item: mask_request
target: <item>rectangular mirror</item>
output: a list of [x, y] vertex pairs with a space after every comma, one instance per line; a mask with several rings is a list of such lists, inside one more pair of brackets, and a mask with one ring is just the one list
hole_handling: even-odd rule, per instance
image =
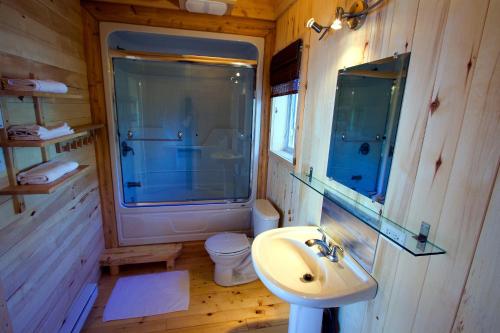
[[380, 203], [384, 203], [394, 150], [401, 107], [410, 57], [410, 53], [407, 53], [340, 70], [338, 75], [327, 172], [327, 177], [344, 185]]

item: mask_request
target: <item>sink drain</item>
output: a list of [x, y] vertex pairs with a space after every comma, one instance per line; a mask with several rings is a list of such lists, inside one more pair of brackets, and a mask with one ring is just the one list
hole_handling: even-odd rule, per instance
[[309, 273], [305, 273], [300, 279], [301, 281], [305, 283], [312, 282], [314, 280], [314, 276], [313, 275]]

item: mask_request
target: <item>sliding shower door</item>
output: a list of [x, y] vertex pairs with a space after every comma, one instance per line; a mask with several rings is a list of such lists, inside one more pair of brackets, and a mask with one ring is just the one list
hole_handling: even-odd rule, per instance
[[123, 204], [127, 206], [142, 205], [217, 202], [243, 202], [249, 200], [251, 193], [252, 134], [254, 102], [255, 68], [244, 66], [190, 62], [140, 60], [117, 57], [113, 59], [116, 119], [120, 158], [123, 198]]

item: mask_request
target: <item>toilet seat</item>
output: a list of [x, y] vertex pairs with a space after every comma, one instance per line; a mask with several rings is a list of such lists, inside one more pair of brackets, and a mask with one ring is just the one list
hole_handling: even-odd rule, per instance
[[235, 256], [243, 254], [250, 251], [250, 242], [245, 234], [224, 232], [224, 233], [217, 234], [207, 239], [205, 243], [205, 249], [210, 253], [221, 256]]
[[207, 252], [210, 254], [222, 257], [226, 257], [237, 256], [245, 254], [250, 252], [250, 248], [237, 252], [227, 253], [214, 252], [207, 249]]

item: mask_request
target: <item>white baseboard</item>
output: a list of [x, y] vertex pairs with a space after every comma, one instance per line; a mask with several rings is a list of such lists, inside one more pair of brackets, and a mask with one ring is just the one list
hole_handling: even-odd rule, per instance
[[65, 322], [59, 331], [59, 333], [76, 333], [80, 332], [83, 327], [88, 316], [96, 300], [98, 294], [97, 283], [90, 283], [85, 286], [80, 293], [73, 303], [71, 307], [68, 312], [68, 315]]

